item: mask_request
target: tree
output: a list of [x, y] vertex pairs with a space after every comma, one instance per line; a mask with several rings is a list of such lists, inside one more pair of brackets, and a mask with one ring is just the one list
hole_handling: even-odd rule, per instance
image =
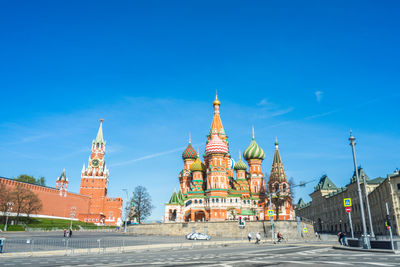
[[294, 190], [295, 184], [294, 178], [292, 177], [290, 177], [289, 182], [288, 180], [290, 192], [290, 197], [292, 198], [292, 202], [294, 200], [295, 196]]
[[14, 208], [13, 210], [17, 213], [16, 216], [16, 222], [18, 225], [19, 217], [20, 213], [23, 213], [25, 209], [28, 197], [29, 197], [29, 192], [31, 192], [31, 191], [20, 184], [18, 184], [11, 193], [11, 198], [14, 203]]
[[46, 178], [42, 177], [36, 179], [35, 177], [24, 174], [22, 174], [15, 178], [14, 180], [27, 183], [34, 184], [38, 185], [45, 186], [45, 179]]
[[11, 202], [11, 194], [9, 190], [8, 191], [6, 187], [4, 184], [0, 184], [0, 212], [2, 212], [4, 216], [5, 215], [8, 209], [7, 203], [10, 202]]
[[134, 203], [135, 211], [135, 216], [137, 219], [139, 223], [140, 223], [149, 216], [151, 215], [151, 212], [154, 207], [151, 203], [151, 198], [146, 188], [142, 186], [137, 186], [134, 190], [133, 205]]
[[42, 208], [42, 202], [39, 198], [37, 194], [28, 189], [28, 192], [25, 205], [24, 206], [23, 212], [27, 214], [27, 219], [29, 222], [29, 218], [30, 214], [36, 213], [40, 211]]
[[233, 220], [235, 220], [237, 215], [237, 212], [235, 207], [230, 207], [227, 209], [228, 213]]

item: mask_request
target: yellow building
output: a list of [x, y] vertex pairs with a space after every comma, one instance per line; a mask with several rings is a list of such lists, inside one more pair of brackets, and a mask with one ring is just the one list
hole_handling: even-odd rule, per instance
[[[313, 193], [310, 194], [313, 201], [306, 203], [300, 198], [295, 210], [297, 216], [309, 219], [314, 222], [314, 229], [319, 232], [330, 232], [335, 233], [342, 231], [350, 233], [349, 217], [345, 210], [343, 202], [345, 198], [351, 198], [352, 202], [351, 213], [354, 233], [359, 235], [363, 231], [362, 226], [355, 171], [349, 183], [346, 187], [338, 188], [326, 175], [322, 176]], [[366, 174], [362, 168], [358, 168], [361, 188], [363, 197], [365, 198], [363, 182], [365, 177], [371, 213], [373, 228], [375, 235], [387, 235], [388, 231], [385, 225], [386, 213], [385, 203], [388, 202], [393, 234], [399, 235], [400, 215], [400, 174], [398, 170], [384, 178], [379, 177], [371, 180]], [[369, 219], [367, 209], [365, 209], [365, 213], [367, 228], [367, 232], [370, 232]], [[364, 198], [364, 206], [366, 202]]]

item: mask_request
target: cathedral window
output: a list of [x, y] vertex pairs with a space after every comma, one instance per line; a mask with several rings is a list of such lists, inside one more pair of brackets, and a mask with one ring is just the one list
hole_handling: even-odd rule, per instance
[[202, 204], [202, 200], [199, 200], [199, 203]]
[[232, 203], [232, 199], [230, 199], [230, 203]]
[[212, 203], [216, 202], [214, 201], [216, 200], [212, 199]]
[[219, 203], [219, 199], [217, 197], [216, 202]]
[[195, 202], [195, 203], [196, 205], [198, 201], [197, 200], [196, 198], [194, 202]]

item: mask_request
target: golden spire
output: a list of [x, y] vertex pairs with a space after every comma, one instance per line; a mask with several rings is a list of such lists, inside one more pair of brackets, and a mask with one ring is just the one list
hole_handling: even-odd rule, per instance
[[216, 97], [213, 103], [214, 106], [217, 105], [219, 106], [221, 104], [219, 100], [218, 101], [218, 96], [216, 91]]

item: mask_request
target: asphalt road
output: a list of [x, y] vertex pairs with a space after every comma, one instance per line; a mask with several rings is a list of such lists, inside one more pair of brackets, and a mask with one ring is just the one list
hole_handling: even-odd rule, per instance
[[291, 245], [282, 244], [276, 245], [257, 245], [253, 244], [241, 244], [236, 246], [171, 250], [156, 250], [137, 252], [108, 254], [88, 255], [61, 256], [14, 258], [2, 258], [0, 264], [2, 266], [89, 266], [145, 266], [149, 265], [156, 266], [273, 266], [382, 266], [400, 266], [400, 255], [396, 254], [390, 254], [337, 250], [325, 245], [311, 245], [307, 244]]
[[[171, 243], [194, 242], [190, 240], [186, 240], [184, 236], [141, 236], [116, 232], [83, 232], [75, 231], [71, 238], [63, 238], [63, 232], [26, 232], [16, 233], [10, 232], [1, 234], [0, 237], [5, 237], [6, 239], [4, 247], [4, 252], [8, 253], [13, 252], [31, 252], [42, 251], [63, 250], [67, 248], [73, 248], [77, 249], [82, 248], [100, 248], [134, 246], [140, 245], [163, 244]], [[230, 238], [212, 238], [212, 241], [229, 240], [233, 240]]]

